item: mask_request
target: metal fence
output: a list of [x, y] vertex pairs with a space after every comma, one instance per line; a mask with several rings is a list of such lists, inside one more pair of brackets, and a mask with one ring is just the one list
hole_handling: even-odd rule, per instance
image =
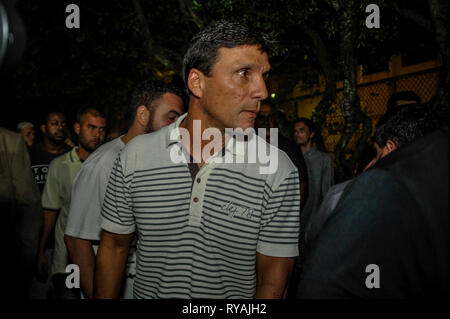
[[[439, 83], [439, 67], [427, 70], [367, 83], [358, 86], [358, 94], [360, 99], [362, 110], [372, 119], [372, 134], [378, 121], [385, 114], [387, 102], [390, 96], [396, 92], [409, 90], [414, 92], [420, 97], [422, 102], [427, 102], [433, 97], [437, 90]], [[322, 129], [322, 134], [325, 146], [330, 155], [334, 156], [334, 149], [340, 139], [344, 126], [344, 120], [339, 105], [343, 95], [342, 89], [338, 90], [336, 102], [332, 105], [330, 114], [327, 115], [326, 122]], [[345, 153], [352, 153], [362, 133], [362, 125], [351, 139]]]

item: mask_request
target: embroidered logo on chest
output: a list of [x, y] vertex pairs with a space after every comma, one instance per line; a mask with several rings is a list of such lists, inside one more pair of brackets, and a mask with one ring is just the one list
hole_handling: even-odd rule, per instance
[[222, 211], [226, 211], [229, 217], [232, 218], [236, 215], [250, 219], [252, 219], [254, 212], [254, 210], [249, 208], [240, 206], [230, 201], [222, 206], [221, 209]]

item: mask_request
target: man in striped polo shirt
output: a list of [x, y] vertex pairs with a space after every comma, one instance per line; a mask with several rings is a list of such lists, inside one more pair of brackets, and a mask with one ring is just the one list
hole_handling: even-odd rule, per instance
[[[190, 95], [189, 112], [171, 125], [151, 134], [139, 136], [129, 142], [118, 156], [109, 180], [102, 210], [102, 235], [97, 257], [94, 296], [98, 298], [116, 298], [119, 293], [129, 247], [135, 231], [140, 235], [137, 250], [137, 271], [134, 286], [134, 298], [280, 298], [286, 295], [288, 281], [298, 249], [300, 193], [298, 171], [287, 155], [254, 134], [247, 135], [247, 139], [230, 138], [226, 130], [252, 128], [261, 103], [268, 95], [264, 80], [270, 68], [268, 53], [271, 43], [267, 36], [235, 23], [219, 22], [203, 30], [193, 38], [183, 61], [184, 80]], [[264, 163], [260, 157], [254, 161], [249, 160], [255, 153], [252, 142], [268, 148], [277, 160], [277, 168], [273, 171], [262, 169]], [[220, 133], [209, 140], [211, 131]]]

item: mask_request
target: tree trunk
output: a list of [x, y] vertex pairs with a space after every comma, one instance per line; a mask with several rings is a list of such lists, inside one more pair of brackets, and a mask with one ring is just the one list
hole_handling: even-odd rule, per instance
[[182, 57], [178, 52], [171, 51], [156, 44], [152, 37], [146, 16], [145, 15], [139, 0], [132, 0], [133, 5], [135, 9], [139, 22], [140, 22], [143, 34], [146, 44], [146, 49], [150, 55], [154, 56], [158, 61], [166, 67], [174, 71], [178, 75], [182, 77], [181, 65]]
[[[326, 116], [329, 112], [330, 107], [336, 101], [336, 69], [333, 67], [324, 42], [319, 33], [311, 28], [307, 24], [302, 24], [301, 27], [304, 31], [312, 40], [316, 49], [318, 60], [325, 77], [326, 82], [325, 91], [320, 102], [314, 109], [311, 120], [313, 121], [316, 126], [317, 132], [316, 134], [321, 132], [323, 125], [326, 120]], [[316, 136], [316, 144], [319, 150], [326, 150], [321, 133], [318, 139]]]
[[[356, 163], [371, 132], [371, 121], [361, 110], [359, 97], [357, 93], [357, 81], [356, 76], [357, 60], [355, 55], [356, 17], [356, 12], [357, 8], [354, 0], [339, 2], [338, 15], [340, 38], [340, 50], [344, 79], [343, 91], [344, 95], [341, 108], [345, 123], [341, 138], [335, 148], [336, 162], [337, 167], [336, 174], [336, 181], [340, 182], [353, 177], [355, 167]], [[361, 122], [363, 126], [363, 132], [358, 142], [355, 151], [347, 162], [345, 156], [345, 150], [352, 136], [359, 127]]]

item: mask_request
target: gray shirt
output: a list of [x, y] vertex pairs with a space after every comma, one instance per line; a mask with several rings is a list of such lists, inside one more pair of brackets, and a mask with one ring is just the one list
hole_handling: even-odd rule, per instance
[[253, 298], [256, 286], [256, 252], [273, 257], [298, 257], [299, 213], [300, 196], [298, 170], [285, 153], [268, 144], [257, 136], [253, 136], [261, 146], [269, 146], [278, 156], [278, 168], [274, 174], [260, 174], [261, 163], [245, 163], [244, 160], [249, 153], [248, 142], [227, 143], [224, 156], [233, 159], [233, 164], [216, 162], [222, 155], [218, 152], [204, 163], [193, 179], [187, 163], [176, 163], [173, 159], [174, 153], [182, 155], [179, 125], [186, 115], [176, 122], [153, 133], [136, 137], [125, 146], [117, 160], [108, 183], [102, 210], [101, 228], [114, 233], [126, 234], [139, 230], [139, 243], [137, 249], [137, 269], [133, 294], [137, 298]]
[[315, 214], [311, 216], [305, 228], [305, 245], [307, 249], [310, 244], [316, 237], [321, 230], [328, 219], [332, 214], [340, 199], [346, 187], [352, 180], [347, 180], [347, 181], [332, 186], [326, 194], [319, 208]]
[[323, 198], [330, 188], [334, 183], [334, 172], [333, 159], [329, 155], [314, 148], [311, 148], [308, 152], [303, 155], [306, 162], [308, 174], [308, 197], [303, 211], [301, 215], [301, 225], [306, 226], [309, 219], [318, 209]]
[[[92, 245], [96, 255], [101, 234], [100, 219], [100, 214], [106, 191], [108, 180], [116, 158], [125, 145], [120, 137], [103, 145], [90, 155], [84, 163], [75, 178], [72, 187], [72, 193], [65, 234], [74, 237], [92, 241]], [[136, 257], [135, 253], [136, 247], [136, 242], [134, 241], [130, 248], [125, 273], [125, 279], [121, 297], [125, 299], [133, 299], [133, 285], [136, 272]]]

